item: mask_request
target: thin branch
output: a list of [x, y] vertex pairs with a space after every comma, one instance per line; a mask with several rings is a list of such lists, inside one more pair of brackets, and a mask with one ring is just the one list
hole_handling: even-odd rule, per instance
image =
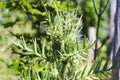
[[109, 2], [109, 0], [107, 0], [107, 2], [105, 6], [100, 14], [102, 15], [106, 8]]
[[107, 35], [102, 41], [101, 40], [102, 44], [98, 49], [98, 51], [104, 46], [109, 39], [109, 35]]
[[102, 3], [103, 5], [102, 0], [100, 0], [99, 11], [98, 15], [99, 14], [100, 15], [102, 8]]
[[94, 55], [94, 59], [96, 59], [98, 48], [97, 50], [98, 44], [98, 42], [99, 30], [100, 23], [101, 15], [98, 15], [97, 27], [96, 34], [96, 39], [95, 46]]
[[96, 15], [100, 15], [98, 13], [95, 5], [95, 1], [93, 0], [92, 0], [93, 2], [94, 8]]
[[107, 2], [102, 11], [101, 12], [102, 6], [102, 0], [100, 1], [99, 12], [98, 14], [97, 11], [95, 4], [95, 1], [93, 0], [93, 1], [95, 12], [98, 18], [97, 23], [96, 38], [95, 47], [94, 54], [94, 58], [95, 60], [97, 55], [98, 49], [98, 39], [99, 33], [100, 21], [101, 17], [107, 6], [109, 2], [109, 0], [107, 0]]

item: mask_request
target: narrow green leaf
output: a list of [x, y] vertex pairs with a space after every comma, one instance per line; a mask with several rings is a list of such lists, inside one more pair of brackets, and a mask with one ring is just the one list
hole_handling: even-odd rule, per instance
[[89, 76], [92, 72], [95, 66], [95, 61], [94, 64], [93, 64], [88, 72], [88, 74]]
[[20, 1], [28, 10], [31, 9], [32, 9], [32, 7], [30, 3], [26, 0], [20, 0]]
[[34, 41], [33, 40], [34, 46], [34, 51], [37, 56], [41, 57], [42, 56], [38, 53], [37, 48], [37, 43], [36, 45], [37, 41], [36, 43], [36, 37]]
[[83, 70], [81, 74], [81, 78], [84, 76], [87, 66], [88, 65], [86, 65]]
[[110, 61], [107, 60], [104, 65], [103, 70], [106, 70], [109, 64], [108, 62]]
[[101, 66], [102, 60], [101, 58], [101, 60], [97, 62], [94, 70], [94, 73], [99, 72]]
[[23, 36], [19, 37], [21, 38], [21, 43], [23, 47], [23, 49], [24, 49], [30, 52], [32, 52], [34, 51], [28, 48]]
[[86, 46], [86, 36], [84, 36], [83, 43], [83, 48], [87, 47]]
[[45, 57], [45, 45], [46, 43], [44, 39], [42, 49], [42, 56]]
[[40, 12], [39, 10], [35, 9], [31, 9], [28, 11], [32, 14], [38, 14], [44, 16], [46, 15], [46, 12]]
[[17, 43], [11, 39], [7, 36], [8, 39], [15, 45], [21, 48], [23, 48], [23, 46]]

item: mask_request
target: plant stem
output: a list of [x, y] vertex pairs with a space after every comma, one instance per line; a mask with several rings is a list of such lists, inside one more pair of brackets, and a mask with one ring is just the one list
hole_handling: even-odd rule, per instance
[[96, 38], [95, 44], [94, 57], [94, 61], [96, 59], [97, 53], [98, 49], [97, 51], [98, 43], [99, 30], [100, 23], [101, 15], [98, 15], [97, 25]]
[[104, 1], [100, 0], [99, 12], [98, 13], [95, 5], [95, 1], [93, 0], [93, 3], [96, 15], [97, 15], [98, 20], [97, 21], [97, 25], [96, 38], [95, 44], [94, 57], [94, 61], [96, 59], [98, 50], [98, 41], [99, 33], [100, 21], [101, 17], [105, 10], [109, 2], [109, 0], [107, 0], [107, 2], [104, 7], [102, 11], [102, 9], [103, 5], [102, 7], [103, 2]]

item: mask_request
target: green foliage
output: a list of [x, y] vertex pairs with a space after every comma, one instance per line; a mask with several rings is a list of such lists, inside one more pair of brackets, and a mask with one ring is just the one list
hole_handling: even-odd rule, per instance
[[[35, 1], [21, 0], [9, 0], [8, 2], [7, 0], [6, 8], [10, 8], [8, 9], [13, 10], [19, 9], [25, 11], [27, 14], [37, 16], [38, 17], [39, 16], [43, 18], [46, 17], [48, 11], [55, 14], [57, 10], [58, 11], [64, 11], [71, 10], [75, 10], [74, 6], [74, 2], [73, 1], [69, 1], [69, 5], [67, 1], [63, 2], [59, 1], [56, 1], [50, 0], [50, 2], [48, 1], [41, 1], [43, 0]], [[46, 11], [47, 9], [47, 13]]]
[[[89, 64], [88, 55], [88, 51], [93, 45], [85, 36], [83, 40], [79, 41], [78, 40], [78, 35], [79, 31], [81, 31], [82, 27], [81, 18], [82, 17], [78, 18], [78, 15], [75, 10], [77, 10], [75, 4], [79, 4], [80, 3], [75, 3], [79, 0], [75, 0], [76, 2], [72, 0], [67, 0], [63, 2], [59, 0], [27, 0], [9, 0], [3, 3], [0, 3], [0, 7], [2, 12], [0, 14], [5, 19], [0, 19], [0, 27], [1, 25], [7, 29], [11, 26], [11, 28], [12, 26], [14, 31], [10, 31], [10, 33], [18, 39], [19, 39], [18, 42], [8, 37], [8, 38], [14, 45], [10, 46], [12, 52], [11, 56], [12, 62], [10, 65], [6, 60], [1, 59], [8, 67], [16, 72], [16, 74], [20, 76], [19, 80], [82, 80], [93, 80], [101, 78], [102, 74], [108, 77], [109, 77], [107, 72], [112, 69], [117, 68], [112, 66], [109, 66], [109, 62], [105, 60], [99, 60], [92, 63], [94, 64]], [[93, 6], [90, 5], [93, 4], [89, 1], [85, 1], [85, 5], [83, 7], [83, 19], [86, 19], [84, 25], [96, 25], [94, 21], [96, 21], [96, 16], [93, 14], [94, 12]], [[26, 28], [28, 23], [30, 28], [32, 25], [32, 30], [28, 32], [23, 33], [23, 32]], [[17, 25], [17, 28], [14, 28], [15, 25]], [[101, 79], [103, 80], [107, 77], [103, 78]], [[85, 11], [87, 13], [84, 13], [84, 9]], [[20, 32], [17, 29], [19, 28]]]
[[87, 55], [87, 51], [91, 48], [92, 44], [85, 38], [81, 41], [79, 43], [78, 38], [78, 33], [81, 29], [80, 26], [81, 22], [81, 18], [76, 18], [76, 14], [73, 12], [69, 13], [60, 13], [55, 16], [54, 22], [50, 22], [52, 20], [49, 20], [50, 23], [49, 25], [43, 24], [41, 28], [42, 32], [46, 33], [46, 37], [41, 37], [40, 40], [40, 44], [37, 43], [37, 42], [39, 38], [36, 38], [32, 40], [32, 44], [30, 46], [28, 42], [27, 44], [23, 36], [22, 38], [21, 36], [20, 43], [17, 43], [12, 40], [9, 37], [9, 40], [16, 46], [13, 46], [12, 50], [14, 54], [20, 55], [16, 58], [12, 60], [15, 61], [8, 67], [13, 68], [15, 69], [13, 70], [17, 70], [18, 74], [20, 74], [22, 80], [28, 79], [29, 80], [45, 80], [43, 79], [52, 80], [62, 80], [77, 80], [81, 79], [85, 80], [89, 78], [90, 79], [99, 79], [92, 74], [101, 74], [106, 75], [105, 70], [106, 72], [108, 71], [115, 68], [116, 67], [110, 66], [108, 66], [108, 61], [104, 61], [102, 58], [100, 61], [95, 61], [94, 64], [93, 63], [91, 67], [89, 63], [88, 64], [86, 63], [90, 61], [87, 59], [88, 53]]
[[[77, 79], [77, 75], [76, 77], [77, 72], [82, 65], [79, 61], [83, 61], [86, 60], [86, 54], [82, 54], [84, 53], [90, 48], [91, 44], [85, 42], [84, 44], [81, 40], [81, 42], [78, 41], [78, 33], [80, 30], [80, 22], [81, 18], [76, 18], [76, 17], [75, 13], [60, 13], [56, 15], [55, 18], [54, 22], [50, 22], [50, 24], [48, 25], [43, 24], [43, 26], [41, 26], [42, 32], [44, 32], [46, 33], [46, 37], [41, 37], [40, 42], [40, 44], [37, 43], [38, 38], [34, 39], [33, 38], [32, 44], [34, 45], [29, 45], [29, 47], [22, 36], [21, 41], [21, 43], [19, 44], [10, 39], [16, 46], [13, 47], [15, 48], [12, 48], [13, 53], [19, 54], [20, 58], [19, 56], [17, 60], [18, 63], [13, 62], [15, 63], [12, 64], [18, 64], [10, 67], [18, 66], [16, 67], [17, 69], [15, 70], [19, 70], [20, 74], [27, 78], [25, 78], [25, 79], [29, 78], [29, 75], [33, 75], [33, 76], [30, 77], [30, 79], [36, 79], [31, 77], [36, 77], [33, 74], [34, 71], [36, 75], [36, 76], [43, 80], [46, 79], [64, 79], [62, 80], [71, 79]], [[30, 70], [31, 73], [29, 73]], [[28, 73], [30, 74], [28, 75], [27, 75]], [[50, 19], [49, 21], [51, 21]], [[38, 74], [40, 75], [37, 75]]]

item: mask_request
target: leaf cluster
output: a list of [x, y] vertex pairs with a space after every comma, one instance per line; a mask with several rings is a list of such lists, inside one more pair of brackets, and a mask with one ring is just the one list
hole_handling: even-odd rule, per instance
[[[13, 53], [19, 54], [19, 56], [17, 60], [18, 63], [13, 62], [13, 64], [19, 64], [17, 65], [11, 65], [11, 67], [17, 66], [17, 70], [19, 70], [19, 72], [23, 74], [23, 76], [27, 75], [27, 70], [28, 71], [32, 71], [29, 75], [33, 75], [29, 78], [34, 79], [33, 71], [38, 77], [43, 80], [46, 79], [64, 79], [62, 80], [71, 79], [77, 79], [77, 75], [76, 75], [79, 69], [83, 64], [82, 61], [86, 61], [87, 60], [87, 56], [85, 52], [92, 46], [90, 43], [85, 43], [86, 39], [80, 42], [78, 40], [78, 32], [81, 30], [80, 25], [81, 18], [76, 18], [77, 15], [73, 12], [70, 13], [59, 13], [58, 16], [57, 14], [53, 23], [52, 22], [48, 25], [43, 24], [41, 28], [43, 32], [46, 32], [46, 37], [41, 37], [39, 41], [40, 41], [40, 44], [37, 43], [38, 39], [38, 38], [33, 39], [32, 41], [32, 45], [28, 45], [28, 42], [27, 44], [22, 36], [20, 43], [20, 44], [17, 43], [10, 39], [16, 46], [13, 47], [15, 48], [12, 48]], [[48, 20], [50, 21], [52, 20]], [[25, 76], [27, 77], [29, 76]]]

